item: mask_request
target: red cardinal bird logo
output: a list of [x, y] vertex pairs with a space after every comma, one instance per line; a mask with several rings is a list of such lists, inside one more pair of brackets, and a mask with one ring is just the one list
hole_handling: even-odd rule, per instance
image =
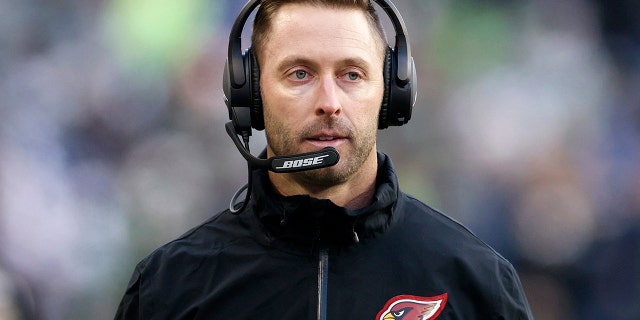
[[381, 311], [377, 315], [376, 320], [425, 320], [436, 319], [445, 307], [447, 299], [447, 292], [441, 295], [433, 297], [423, 297], [408, 295], [403, 295], [397, 296], [389, 300]]

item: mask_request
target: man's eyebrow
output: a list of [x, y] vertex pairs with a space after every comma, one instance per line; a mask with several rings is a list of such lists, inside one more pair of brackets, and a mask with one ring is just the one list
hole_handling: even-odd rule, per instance
[[367, 69], [370, 67], [370, 62], [360, 57], [351, 57], [353, 58], [348, 58], [341, 60], [341, 64], [345, 66], [355, 66]]
[[303, 65], [312, 67], [316, 64], [312, 62], [312, 60], [303, 57], [297, 56], [288, 56], [280, 62], [277, 66], [277, 70], [280, 72], [284, 72], [288, 70], [290, 68], [294, 66]]
[[[290, 56], [282, 60], [277, 66], [277, 70], [280, 72], [284, 72], [290, 68], [294, 66], [302, 65], [307, 66], [312, 68], [317, 67], [320, 63], [311, 59], [300, 56]], [[368, 69], [370, 67], [370, 63], [366, 60], [360, 57], [349, 57], [343, 59], [336, 62], [340, 67], [353, 66], [359, 67], [364, 69]]]

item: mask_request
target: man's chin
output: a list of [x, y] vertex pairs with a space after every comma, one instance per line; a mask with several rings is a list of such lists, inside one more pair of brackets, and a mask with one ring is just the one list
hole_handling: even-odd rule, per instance
[[337, 165], [330, 167], [292, 173], [299, 182], [307, 186], [313, 187], [326, 188], [341, 184], [347, 181], [349, 175], [344, 172], [343, 168], [337, 167], [341, 165], [337, 163]]

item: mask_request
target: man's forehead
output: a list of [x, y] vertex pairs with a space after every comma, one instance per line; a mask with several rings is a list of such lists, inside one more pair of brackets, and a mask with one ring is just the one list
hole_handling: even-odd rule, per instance
[[276, 57], [281, 60], [285, 54], [302, 52], [315, 55], [314, 59], [318, 59], [318, 55], [331, 56], [346, 54], [351, 56], [343, 57], [332, 57], [332, 62], [336, 63], [336, 59], [347, 59], [365, 56], [370, 64], [378, 64], [378, 60], [384, 60], [386, 41], [382, 43], [367, 17], [367, 13], [356, 7], [332, 7], [303, 3], [293, 3], [281, 6], [271, 19], [269, 29], [259, 49], [258, 56], [261, 64], [267, 63], [265, 59], [272, 59]]
[[289, 43], [308, 40], [317, 41], [319, 44], [330, 45], [334, 42], [336, 46], [346, 46], [361, 45], [368, 46], [373, 39], [372, 31], [363, 12], [357, 9], [353, 8], [342, 9], [319, 6], [300, 4], [288, 4], [279, 10], [273, 19], [270, 31], [269, 40], [273, 40], [283, 35], [288, 38], [279, 40]]
[[271, 31], [279, 27], [291, 26], [288, 24], [294, 24], [293, 27], [302, 28], [314, 22], [321, 22], [326, 24], [327, 16], [332, 17], [338, 16], [347, 18], [343, 20], [332, 21], [343, 26], [355, 26], [360, 23], [367, 23], [365, 13], [361, 10], [354, 7], [331, 7], [324, 5], [317, 5], [305, 3], [290, 3], [284, 5], [278, 9], [271, 22]]

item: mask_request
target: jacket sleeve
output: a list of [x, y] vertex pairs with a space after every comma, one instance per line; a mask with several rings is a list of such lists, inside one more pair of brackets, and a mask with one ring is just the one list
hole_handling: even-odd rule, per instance
[[128, 286], [124, 295], [120, 303], [115, 316], [114, 320], [133, 320], [142, 319], [140, 309], [140, 288], [141, 274], [138, 266], [137, 265], [129, 282]]

